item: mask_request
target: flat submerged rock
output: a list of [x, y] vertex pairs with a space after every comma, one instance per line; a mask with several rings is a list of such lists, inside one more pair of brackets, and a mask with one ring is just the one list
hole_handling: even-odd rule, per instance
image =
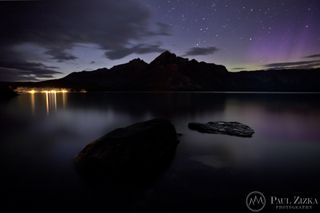
[[205, 124], [201, 123], [189, 123], [188, 126], [191, 130], [194, 130], [202, 133], [219, 134], [223, 134], [235, 136], [244, 137], [251, 137], [255, 133], [254, 130], [247, 125], [243, 124], [239, 122], [230, 122], [219, 121], [215, 122], [209, 122]]

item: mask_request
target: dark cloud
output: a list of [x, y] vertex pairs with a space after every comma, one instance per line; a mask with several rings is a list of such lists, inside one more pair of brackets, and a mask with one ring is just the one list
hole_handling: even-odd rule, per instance
[[[1, 44], [5, 44], [6, 48], [12, 49], [18, 45], [27, 43], [36, 45], [46, 49], [45, 53], [58, 62], [78, 59], [76, 56], [71, 54], [70, 50], [77, 44], [94, 44], [107, 53], [105, 55], [111, 59], [118, 59], [133, 53], [142, 54], [152, 52], [159, 52], [161, 48], [157, 45], [152, 45], [142, 44], [131, 46], [151, 37], [170, 35], [170, 27], [162, 23], [157, 23], [153, 26], [149, 26], [150, 14], [148, 9], [143, 5], [134, 0], [123, 0], [119, 1], [107, 0], [70, 0], [66, 1], [62, 0], [46, 0], [41, 1], [29, 1], [17, 3], [9, 2], [1, 4], [0, 11], [0, 24], [1, 28], [0, 41], [0, 55], [8, 54]], [[19, 58], [21, 63], [23, 59]]]
[[45, 53], [51, 56], [51, 58], [57, 60], [59, 62], [67, 61], [69, 60], [73, 60], [77, 59], [77, 57], [69, 53], [68, 53], [65, 51], [58, 48], [52, 48], [45, 52]]
[[[64, 61], [65, 51], [71, 48], [77, 43], [91, 43], [99, 45], [101, 48], [108, 51], [127, 46], [132, 41], [141, 39], [153, 35], [169, 35], [169, 26], [158, 22], [155, 31], [150, 30], [148, 22], [150, 17], [149, 11], [142, 5], [133, 0], [123, 0], [119, 1], [105, 0], [92, 0], [89, 2], [86, 0], [69, 0], [67, 1], [59, 0], [51, 1], [29, 2], [30, 7], [10, 7], [2, 11], [1, 19], [5, 21], [11, 20], [11, 25], [4, 24], [6, 30], [0, 36], [1, 39], [9, 40], [15, 43], [20, 42], [33, 42], [49, 49], [48, 53], [59, 60], [61, 55]], [[66, 58], [74, 59], [71, 56]]]
[[311, 69], [320, 67], [320, 60], [312, 60], [308, 61], [304, 61], [286, 62], [274, 63], [263, 65], [265, 68], [272, 69]]
[[57, 67], [48, 66], [42, 63], [28, 61], [24, 59], [23, 55], [13, 50], [10, 46], [3, 44], [0, 48], [1, 55], [0, 60], [0, 81], [34, 81], [39, 80], [43, 78], [52, 78], [57, 74], [61, 74], [61, 72], [57, 71]]
[[205, 48], [199, 47], [195, 47], [190, 49], [183, 55], [186, 56], [200, 56], [209, 55], [213, 54], [219, 50], [217, 47], [203, 47]]
[[149, 53], [160, 52], [158, 53], [165, 51], [165, 49], [163, 49], [159, 46], [161, 45], [155, 45], [137, 44], [139, 45], [135, 45], [129, 48], [121, 48], [112, 50], [105, 53], [106, 57], [107, 57], [112, 60], [120, 59], [134, 53], [139, 54], [145, 54]]
[[7, 63], [8, 64], [0, 62], [0, 78], [1, 80], [10, 81], [35, 81], [40, 80], [44, 78], [51, 78], [55, 76], [53, 75], [59, 74], [62, 72], [54, 71], [55, 67], [50, 67], [43, 64], [42, 63], [22, 62]]
[[309, 55], [304, 58], [320, 58], [320, 54], [316, 54], [312, 55]]

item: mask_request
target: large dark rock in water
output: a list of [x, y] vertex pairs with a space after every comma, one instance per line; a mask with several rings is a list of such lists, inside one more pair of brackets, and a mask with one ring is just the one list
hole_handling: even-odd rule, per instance
[[193, 130], [194, 130], [198, 131], [202, 133], [223, 134], [236, 136], [245, 137], [250, 137], [254, 134], [254, 130], [248, 126], [244, 124], [237, 122], [227, 122], [220, 121], [216, 122], [208, 122], [207, 124], [197, 123], [189, 123], [188, 127]]
[[174, 156], [178, 142], [177, 135], [175, 128], [168, 120], [156, 119], [148, 121], [134, 124], [125, 128], [119, 128], [109, 133], [92, 143], [86, 146], [78, 155], [75, 160], [76, 165], [78, 169], [82, 174], [89, 175], [107, 176], [118, 180], [129, 179], [144, 179], [158, 174], [169, 165]]

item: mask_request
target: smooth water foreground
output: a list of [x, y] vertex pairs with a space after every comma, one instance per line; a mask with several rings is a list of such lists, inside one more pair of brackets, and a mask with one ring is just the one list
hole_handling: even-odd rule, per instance
[[[263, 192], [267, 196], [298, 196], [319, 197], [320, 161], [320, 94], [227, 94], [205, 93], [99, 93], [82, 94], [24, 94], [5, 102], [0, 103], [1, 121], [0, 166], [1, 176], [0, 189], [4, 197], [0, 202], [2, 209], [17, 210], [27, 212], [69, 211], [74, 212], [87, 212], [97, 210], [105, 212], [161, 212], [165, 211], [186, 212], [223, 210], [238, 209], [247, 211], [245, 201], [247, 193], [257, 190]], [[131, 191], [94, 187], [83, 180], [74, 169], [73, 159], [84, 146], [115, 128], [127, 126], [133, 123], [159, 117], [170, 119], [175, 125], [178, 133], [182, 133], [176, 155], [169, 169], [151, 185], [138, 194]], [[203, 134], [187, 129], [188, 122], [220, 121], [239, 121], [252, 127], [256, 132], [251, 139], [224, 135]]]

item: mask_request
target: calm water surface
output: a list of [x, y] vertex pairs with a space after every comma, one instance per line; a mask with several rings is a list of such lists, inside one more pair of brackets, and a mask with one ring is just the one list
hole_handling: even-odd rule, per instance
[[[0, 159], [1, 179], [0, 188], [5, 197], [1, 206], [13, 211], [22, 209], [26, 212], [39, 212], [58, 211], [85, 212], [102, 209], [106, 212], [119, 212], [123, 210], [130, 212], [160, 212], [167, 211], [184, 212], [226, 210], [233, 208], [245, 210], [245, 197], [250, 191], [259, 190], [267, 195], [292, 196], [297, 194], [315, 197], [319, 197], [320, 159], [320, 95], [314, 94], [225, 94], [203, 93], [99, 93], [95, 94], [23, 94], [9, 101], [0, 103], [1, 129]], [[116, 128], [158, 117], [171, 119], [178, 132], [182, 134], [175, 158], [170, 168], [151, 186], [138, 196], [134, 195], [130, 192], [94, 188], [80, 178], [73, 166], [73, 159], [84, 146], [95, 139]], [[252, 138], [244, 138], [222, 135], [203, 134], [189, 130], [187, 126], [188, 122], [205, 122], [217, 120], [242, 122], [252, 127], [256, 132]]]

